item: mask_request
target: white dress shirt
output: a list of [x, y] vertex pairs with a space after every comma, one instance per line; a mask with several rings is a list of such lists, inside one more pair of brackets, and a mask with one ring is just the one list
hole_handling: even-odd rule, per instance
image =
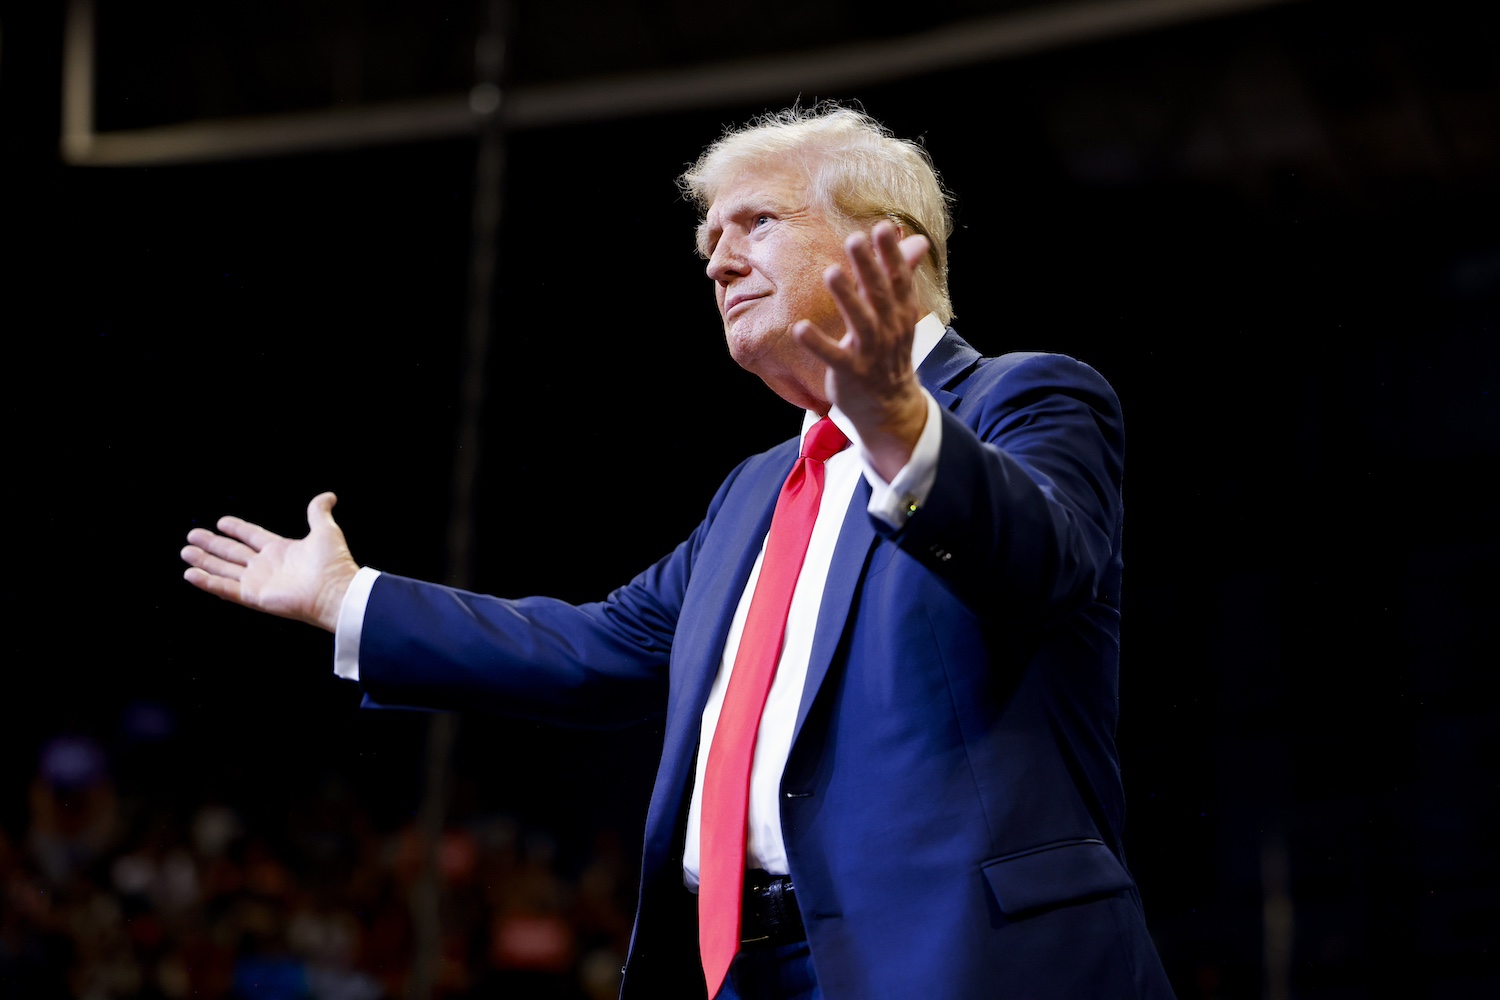
[[[751, 775], [746, 865], [776, 874], [789, 873], [780, 823], [780, 782], [789, 753], [824, 587], [842, 523], [861, 474], [873, 488], [867, 512], [893, 526], [901, 525], [913, 507], [924, 503], [933, 486], [941, 441], [941, 411], [934, 398], [923, 389], [929, 412], [922, 433], [907, 465], [888, 483], [875, 471], [849, 419], [835, 406], [828, 415], [850, 440], [852, 445], [826, 461], [824, 490], [809, 547], [793, 593], [781, 655], [758, 730]], [[764, 542], [741, 596], [727, 636], [719, 670], [705, 706], [684, 853], [684, 883], [695, 891], [698, 884], [701, 793], [707, 758], [764, 555]], [[365, 566], [354, 576], [341, 607], [335, 635], [335, 672], [342, 677], [358, 681], [358, 650], [366, 605], [378, 572]], [[917, 324], [913, 346], [913, 365], [918, 367], [941, 338], [946, 326], [930, 313]], [[803, 436], [819, 416], [809, 410], [804, 416]]]

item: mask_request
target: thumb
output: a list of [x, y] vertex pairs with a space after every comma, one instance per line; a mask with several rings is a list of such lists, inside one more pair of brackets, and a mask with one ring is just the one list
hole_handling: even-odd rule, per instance
[[331, 492], [323, 492], [314, 497], [308, 505], [307, 514], [308, 525], [310, 530], [337, 526], [331, 512], [337, 501], [336, 495]]

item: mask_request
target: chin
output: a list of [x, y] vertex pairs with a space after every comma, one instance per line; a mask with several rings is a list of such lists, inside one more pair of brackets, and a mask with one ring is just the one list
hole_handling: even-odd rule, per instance
[[773, 350], [773, 346], [779, 338], [776, 331], [739, 327], [726, 330], [726, 342], [732, 358], [742, 367], [754, 371], [758, 362]]

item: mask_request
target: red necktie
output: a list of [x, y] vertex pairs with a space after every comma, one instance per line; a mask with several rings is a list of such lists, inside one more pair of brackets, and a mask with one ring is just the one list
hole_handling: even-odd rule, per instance
[[826, 415], [815, 423], [805, 437], [801, 456], [780, 491], [765, 546], [765, 553], [711, 745], [705, 775], [701, 809], [699, 912], [700, 951], [710, 998], [717, 993], [740, 946], [743, 881], [745, 867], [749, 785], [757, 729], [777, 667], [790, 604], [818, 512], [824, 484], [824, 462], [850, 442]]

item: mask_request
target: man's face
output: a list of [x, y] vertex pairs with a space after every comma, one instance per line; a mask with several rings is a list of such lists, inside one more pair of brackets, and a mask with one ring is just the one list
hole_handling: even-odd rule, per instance
[[828, 266], [845, 261], [841, 232], [811, 202], [807, 180], [791, 170], [761, 169], [740, 174], [718, 192], [700, 231], [700, 249], [708, 256], [707, 275], [712, 279], [730, 353], [738, 364], [763, 378], [778, 393], [798, 406], [812, 407], [824, 397], [822, 363], [793, 340], [789, 330], [797, 320], [809, 319], [832, 337], [842, 336], [844, 323], [822, 278]]

